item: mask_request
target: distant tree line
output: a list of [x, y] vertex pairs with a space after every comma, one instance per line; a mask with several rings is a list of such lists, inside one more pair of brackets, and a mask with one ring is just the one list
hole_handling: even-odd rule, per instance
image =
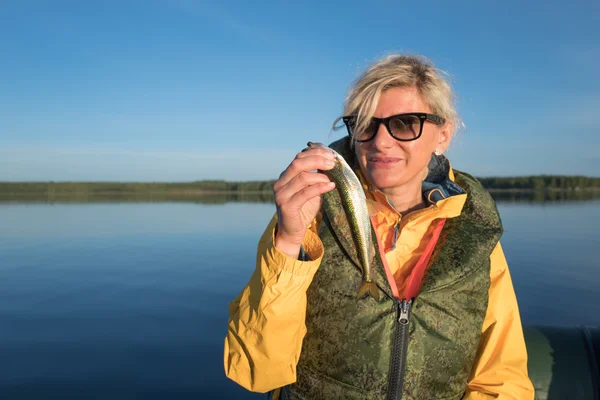
[[544, 175], [540, 176], [506, 177], [500, 177], [478, 178], [482, 185], [488, 189], [523, 189], [532, 190], [555, 189], [565, 190], [582, 189], [596, 188], [600, 189], [600, 178], [580, 176], [563, 176]]
[[[0, 182], [0, 194], [5, 195], [18, 194], [55, 196], [77, 194], [124, 194], [169, 193], [183, 196], [216, 193], [263, 193], [272, 191], [274, 180], [262, 181], [244, 181], [204, 180], [203, 181], [162, 183], [158, 182]], [[558, 176], [541, 176], [509, 177], [496, 177], [478, 178], [485, 188], [496, 190], [563, 190], [600, 189], [600, 178], [580, 176]]]
[[129, 194], [142, 193], [153, 193], [174, 192], [182, 194], [200, 194], [218, 192], [263, 192], [272, 191], [274, 181], [257, 181], [235, 182], [220, 180], [204, 180], [206, 181], [161, 183], [149, 182], [28, 182], [0, 182], [0, 194], [55, 194], [53, 195], [82, 193], [97, 194], [114, 194], [125, 193]]

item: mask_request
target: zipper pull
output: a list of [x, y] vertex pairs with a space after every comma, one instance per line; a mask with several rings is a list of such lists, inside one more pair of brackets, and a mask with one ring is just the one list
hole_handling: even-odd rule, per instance
[[408, 300], [404, 299], [398, 304], [399, 310], [399, 315], [398, 322], [403, 325], [407, 325], [409, 322], [409, 315], [412, 303], [412, 300]]

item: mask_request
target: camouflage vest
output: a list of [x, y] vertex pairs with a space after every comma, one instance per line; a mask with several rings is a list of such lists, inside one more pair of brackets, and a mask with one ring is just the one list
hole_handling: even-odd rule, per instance
[[[398, 323], [398, 300], [394, 298], [386, 276], [380, 254], [376, 255], [373, 268], [375, 281], [380, 289], [382, 297], [379, 302], [370, 297], [358, 299], [357, 294], [362, 278], [355, 249], [347, 227], [329, 221], [340, 221], [339, 197], [334, 190], [324, 203], [325, 211], [319, 234], [325, 249], [323, 260], [307, 293], [306, 333], [297, 370], [297, 382], [283, 389], [281, 399], [387, 399], [390, 382], [392, 354], [394, 350], [394, 339]], [[455, 171], [455, 182], [467, 192], [468, 196], [461, 215], [447, 221], [429, 262], [420, 293], [414, 300], [408, 326], [408, 344], [403, 384], [401, 390], [402, 400], [425, 399], [459, 399], [463, 396], [475, 357], [487, 308], [490, 277], [490, 254], [501, 236], [502, 228], [494, 201], [480, 184], [470, 175]], [[352, 160], [348, 142], [342, 140], [331, 145], [348, 160]]]

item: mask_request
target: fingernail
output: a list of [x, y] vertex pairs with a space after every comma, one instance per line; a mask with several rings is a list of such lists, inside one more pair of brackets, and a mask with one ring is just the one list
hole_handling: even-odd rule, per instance
[[325, 162], [327, 166], [332, 167], [336, 164], [335, 163], [333, 160], [326, 160]]

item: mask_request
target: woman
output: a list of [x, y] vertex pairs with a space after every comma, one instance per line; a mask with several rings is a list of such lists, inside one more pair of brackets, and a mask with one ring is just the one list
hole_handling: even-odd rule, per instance
[[357, 81], [346, 99], [343, 121], [350, 136], [329, 145], [343, 155], [361, 179], [367, 198], [380, 204], [378, 212], [371, 217], [378, 252], [373, 261], [374, 278], [381, 296], [356, 297], [362, 277], [350, 239], [339, 221], [340, 210], [321, 199], [336, 186], [322, 173], [313, 171], [333, 168], [331, 152], [316, 148], [300, 152], [274, 184], [277, 212], [259, 242], [256, 270], [247, 286], [230, 306], [229, 330], [225, 342], [224, 360], [226, 375], [250, 391], [271, 392], [275, 398], [326, 399], [533, 399], [533, 388], [527, 374], [527, 356], [517, 303], [506, 261], [499, 240], [502, 228], [495, 204], [481, 185], [470, 175], [452, 170], [444, 155], [459, 121], [450, 87], [430, 62], [419, 57], [392, 55], [372, 65]]

